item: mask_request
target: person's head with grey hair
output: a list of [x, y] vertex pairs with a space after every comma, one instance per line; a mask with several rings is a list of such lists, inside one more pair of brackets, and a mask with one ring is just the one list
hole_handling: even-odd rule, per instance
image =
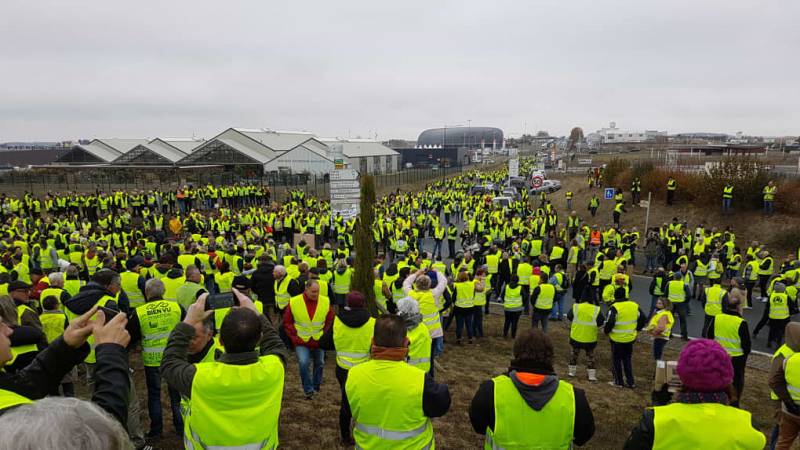
[[286, 267], [282, 265], [275, 265], [273, 269], [273, 277], [276, 281], [281, 279], [287, 274]]
[[0, 434], [3, 438], [0, 442], [0, 450], [24, 450], [47, 449], [72, 450], [130, 450], [134, 448], [125, 430], [120, 423], [94, 403], [72, 397], [48, 397], [11, 409], [0, 417]]
[[73, 264], [71, 264], [67, 267], [66, 271], [66, 275], [69, 277], [77, 277], [79, 273], [78, 268]]
[[64, 284], [64, 274], [60, 272], [53, 272], [48, 275], [48, 278], [50, 282], [50, 286], [52, 287], [63, 288]]
[[192, 282], [199, 283], [202, 279], [200, 271], [197, 266], [191, 264], [186, 267], [185, 272], [185, 279]]
[[397, 302], [397, 313], [404, 321], [408, 330], [414, 329], [422, 320], [422, 316], [419, 309], [419, 304], [413, 297], [404, 297]]
[[147, 301], [156, 300], [161, 300], [165, 292], [165, 287], [164, 282], [157, 278], [152, 278], [146, 281], [144, 294]]
[[16, 305], [11, 297], [7, 295], [2, 295], [4, 296], [0, 296], [0, 318], [5, 324], [10, 325], [18, 325], [18, 317]]
[[421, 275], [417, 277], [414, 284], [417, 291], [425, 291], [430, 290], [431, 286], [431, 278], [427, 275]]

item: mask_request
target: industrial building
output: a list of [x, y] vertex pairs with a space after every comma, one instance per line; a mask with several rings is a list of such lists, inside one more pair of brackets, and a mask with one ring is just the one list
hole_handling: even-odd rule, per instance
[[473, 149], [482, 148], [502, 148], [504, 145], [504, 137], [502, 129], [491, 127], [454, 127], [450, 128], [438, 128], [425, 130], [418, 137], [416, 146], [420, 148], [434, 148], [438, 147], [447, 148], [458, 148], [460, 147]]
[[401, 169], [401, 159], [399, 153], [377, 141], [360, 139], [321, 138], [321, 140], [327, 144], [332, 151], [334, 146], [341, 146], [344, 162], [347, 166], [356, 170], [363, 174], [368, 173], [375, 175], [389, 173], [397, 171]]

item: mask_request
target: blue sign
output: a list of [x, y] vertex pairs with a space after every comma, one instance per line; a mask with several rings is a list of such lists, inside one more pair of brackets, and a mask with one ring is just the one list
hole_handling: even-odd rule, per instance
[[614, 198], [615, 192], [615, 188], [605, 188], [604, 191], [604, 199], [609, 200]]

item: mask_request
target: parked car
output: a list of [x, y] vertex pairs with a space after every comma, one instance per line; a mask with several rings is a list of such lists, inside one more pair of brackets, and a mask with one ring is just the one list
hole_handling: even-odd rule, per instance
[[543, 181], [543, 183], [540, 187], [536, 188], [531, 188], [530, 191], [532, 193], [537, 193], [543, 192], [550, 193], [555, 192], [561, 189], [561, 182], [558, 180], [549, 179]]

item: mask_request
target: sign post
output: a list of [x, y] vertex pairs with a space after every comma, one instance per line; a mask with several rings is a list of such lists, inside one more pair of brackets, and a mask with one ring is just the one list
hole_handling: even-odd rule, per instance
[[[652, 192], [648, 192], [648, 199], [646, 202], [646, 218], [645, 227], [644, 231], [646, 237], [647, 235], [649, 224], [649, 220], [650, 208]], [[641, 203], [645, 203], [643, 202], [643, 201], [639, 203], [641, 207]]]
[[508, 151], [509, 157], [508, 166], [509, 178], [514, 177], [519, 177], [519, 166], [518, 149], [514, 148], [510, 148]]
[[359, 213], [360, 209], [360, 189], [359, 174], [355, 169], [345, 168], [342, 146], [339, 144], [333, 146], [332, 151], [335, 163], [335, 168], [330, 174], [330, 196], [331, 218], [332, 223], [337, 215], [346, 220], [356, 217]]

